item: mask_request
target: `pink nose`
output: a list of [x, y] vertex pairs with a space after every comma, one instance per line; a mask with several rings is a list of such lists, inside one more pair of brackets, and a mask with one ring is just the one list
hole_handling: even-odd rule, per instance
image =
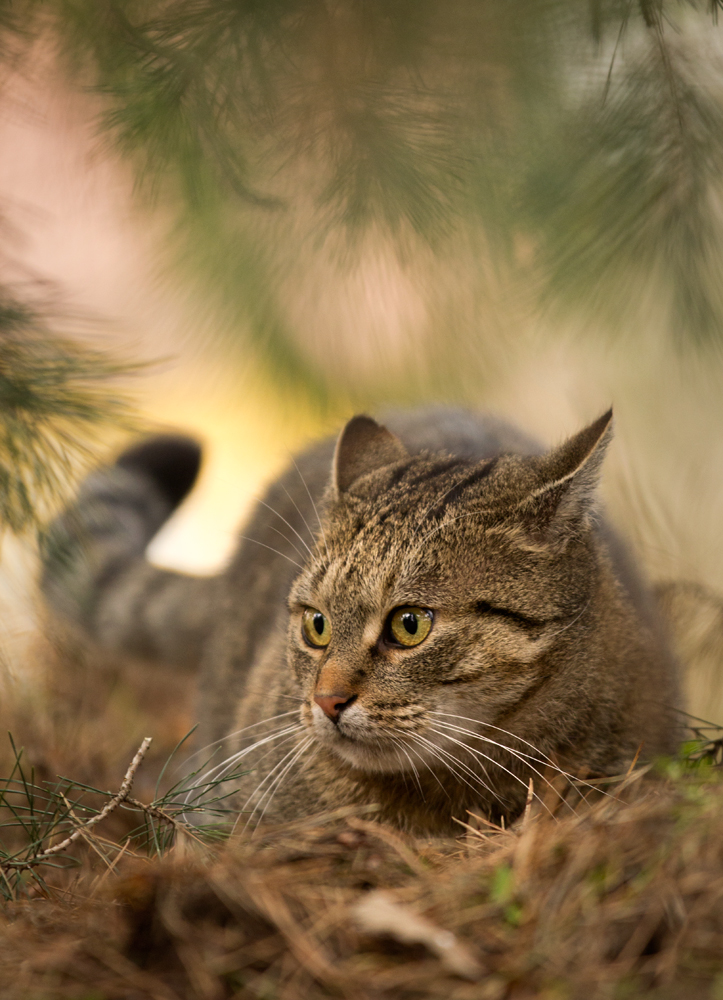
[[341, 711], [355, 700], [355, 695], [340, 694], [322, 695], [316, 694], [314, 697], [315, 702], [319, 705], [325, 714], [334, 722], [338, 722]]

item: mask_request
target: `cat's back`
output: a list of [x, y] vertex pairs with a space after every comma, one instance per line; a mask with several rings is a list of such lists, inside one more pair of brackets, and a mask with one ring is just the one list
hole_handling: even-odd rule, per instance
[[410, 453], [414, 454], [424, 451], [447, 453], [470, 461], [481, 461], [503, 454], [540, 454], [543, 450], [538, 442], [511, 423], [494, 415], [438, 405], [409, 410], [392, 410], [382, 413], [382, 422], [400, 438]]

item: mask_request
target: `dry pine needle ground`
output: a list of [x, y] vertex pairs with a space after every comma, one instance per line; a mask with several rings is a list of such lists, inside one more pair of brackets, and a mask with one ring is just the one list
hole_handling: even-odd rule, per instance
[[162, 860], [124, 854], [108, 876], [88, 868], [54, 898], [19, 899], [5, 905], [0, 918], [0, 996], [38, 998], [227, 998], [452, 998], [481, 1000], [593, 997], [721, 998], [723, 991], [723, 781], [716, 766], [669, 766], [664, 774], [634, 775], [592, 803], [535, 811], [510, 831], [494, 831], [477, 822], [456, 842], [416, 843], [376, 823], [372, 815], [336, 814], [274, 830], [214, 849], [201, 849], [186, 837]]

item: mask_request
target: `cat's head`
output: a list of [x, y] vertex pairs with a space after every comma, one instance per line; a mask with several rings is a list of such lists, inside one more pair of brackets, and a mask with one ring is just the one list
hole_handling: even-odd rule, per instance
[[472, 720], [490, 724], [527, 698], [566, 657], [560, 654], [584, 618], [596, 585], [599, 551], [592, 529], [596, 485], [611, 429], [611, 411], [559, 447], [542, 456], [507, 455], [476, 463], [440, 454], [409, 454], [399, 439], [367, 416], [354, 417], [338, 441], [315, 557], [293, 585], [290, 597], [289, 659], [303, 692], [302, 717], [322, 745], [358, 770], [383, 772], [405, 771], [430, 762], [449, 744], [452, 724], [469, 731]]

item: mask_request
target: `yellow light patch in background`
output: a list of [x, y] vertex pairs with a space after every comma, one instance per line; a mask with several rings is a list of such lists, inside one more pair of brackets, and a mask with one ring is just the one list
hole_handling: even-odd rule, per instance
[[186, 391], [183, 367], [179, 371], [166, 392], [154, 398], [153, 405], [144, 407], [148, 416], [172, 430], [196, 437], [203, 446], [203, 462], [199, 480], [188, 498], [152, 541], [147, 554], [156, 565], [198, 574], [213, 574], [224, 566], [237, 546], [238, 533], [257, 499], [262, 496], [267, 484], [291, 461], [291, 456], [322, 431], [320, 421], [302, 411], [292, 423], [285, 419], [273, 397], [262, 385], [250, 386], [246, 383], [239, 394], [214, 384], [212, 379], [204, 386], [195, 381], [193, 394]]

